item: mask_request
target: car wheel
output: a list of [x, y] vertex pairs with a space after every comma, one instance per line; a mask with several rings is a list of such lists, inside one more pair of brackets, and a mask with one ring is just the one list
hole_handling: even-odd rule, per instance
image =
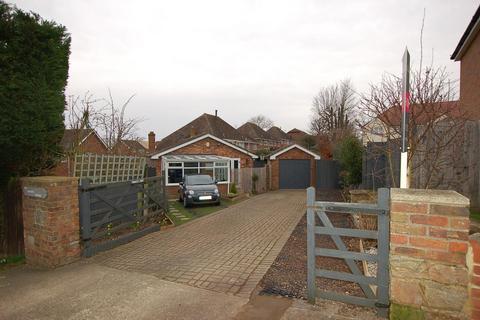
[[214, 204], [217, 206], [220, 206], [221, 202], [220, 200]]
[[189, 206], [188, 201], [187, 203], [187, 198], [185, 197], [183, 197], [183, 206], [186, 208], [190, 207]]

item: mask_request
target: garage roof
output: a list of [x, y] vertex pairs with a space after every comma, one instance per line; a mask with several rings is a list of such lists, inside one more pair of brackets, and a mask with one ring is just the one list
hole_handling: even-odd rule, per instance
[[268, 158], [271, 160], [276, 160], [276, 157], [290, 150], [295, 148], [299, 149], [304, 152], [311, 155], [312, 156], [317, 160], [319, 160], [321, 159], [320, 155], [317, 154], [297, 144], [292, 144], [294, 145], [291, 145], [282, 149], [276, 151]]

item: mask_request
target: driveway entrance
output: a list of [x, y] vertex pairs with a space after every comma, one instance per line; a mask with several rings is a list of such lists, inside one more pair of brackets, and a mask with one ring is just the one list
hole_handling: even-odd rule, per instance
[[230, 207], [217, 213], [162, 232], [153, 233], [135, 241], [91, 258], [92, 261], [101, 265], [122, 270], [142, 273], [155, 276], [161, 279], [219, 292], [248, 297], [273, 262], [306, 209], [305, 190], [293, 191], [288, 190], [263, 194]]

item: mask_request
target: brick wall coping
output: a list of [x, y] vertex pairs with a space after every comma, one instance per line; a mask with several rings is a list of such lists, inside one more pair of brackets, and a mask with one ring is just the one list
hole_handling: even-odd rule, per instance
[[424, 203], [445, 204], [463, 206], [470, 206], [470, 200], [466, 197], [454, 191], [450, 190], [435, 190], [413, 189], [407, 189], [391, 188], [391, 201], [405, 202]]
[[76, 181], [80, 178], [76, 177], [72, 177], [54, 176], [40, 176], [36, 177], [23, 177], [20, 179], [24, 182], [37, 183], [54, 183], [65, 182]]

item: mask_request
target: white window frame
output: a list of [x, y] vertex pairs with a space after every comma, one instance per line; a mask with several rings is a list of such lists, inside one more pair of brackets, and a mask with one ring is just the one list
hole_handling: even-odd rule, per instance
[[[197, 173], [202, 168], [213, 169], [213, 173], [215, 176], [215, 168], [227, 168], [227, 181], [219, 181], [218, 184], [230, 184], [230, 178], [231, 162], [228, 158], [224, 160], [192, 160], [186, 161], [180, 160], [164, 161], [164, 165], [165, 185], [168, 186], [178, 186], [180, 183], [168, 183], [168, 169], [182, 169], [182, 178], [184, 177], [184, 173], [185, 169], [193, 169], [198, 168]], [[185, 167], [185, 162], [194, 162], [198, 163], [198, 167]], [[210, 162], [214, 164], [210, 167], [201, 167], [199, 164], [203, 162]], [[181, 163], [181, 166], [174, 166], [170, 167], [169, 163]], [[219, 162], [224, 162], [227, 164], [224, 166], [218, 166], [215, 164]]]

